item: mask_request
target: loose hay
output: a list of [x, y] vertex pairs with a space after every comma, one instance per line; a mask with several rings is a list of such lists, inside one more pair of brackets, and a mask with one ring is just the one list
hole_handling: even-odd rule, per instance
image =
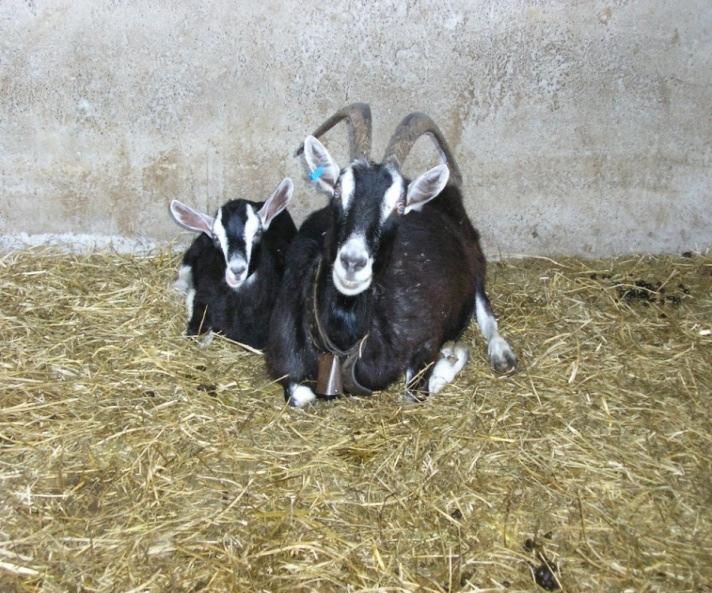
[[151, 258], [111, 255], [72, 256], [39, 250], [4, 255], [0, 261], [2, 357], [0, 366], [0, 591], [535, 591], [534, 580], [567, 591], [712, 591], [712, 428], [710, 418], [712, 383], [712, 256], [595, 261], [532, 259], [491, 265], [490, 289], [503, 332], [519, 352], [520, 371], [502, 378], [488, 370], [483, 343], [472, 328], [466, 334], [474, 356], [454, 384], [422, 405], [403, 403], [401, 385], [373, 397], [321, 403], [303, 412], [285, 409], [280, 388], [267, 378], [261, 357], [219, 338], [206, 347], [180, 336], [184, 327], [183, 303], [169, 289], [178, 260], [167, 252]]

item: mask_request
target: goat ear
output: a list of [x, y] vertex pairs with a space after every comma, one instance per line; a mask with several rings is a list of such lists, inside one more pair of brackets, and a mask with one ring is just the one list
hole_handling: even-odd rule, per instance
[[449, 169], [446, 164], [441, 164], [425, 172], [409, 184], [407, 192], [404, 214], [414, 211], [418, 211], [428, 202], [439, 195], [446, 185], [450, 174]]
[[192, 231], [203, 232], [213, 238], [213, 229], [214, 218], [204, 213], [195, 210], [177, 200], [172, 200], [170, 207], [171, 214], [177, 223], [181, 226]]
[[265, 202], [261, 209], [259, 210], [258, 215], [262, 223], [263, 228], [266, 230], [274, 218], [286, 208], [293, 195], [293, 181], [289, 178], [285, 178], [280, 184], [275, 191]]
[[335, 186], [340, 174], [340, 167], [334, 160], [323, 145], [314, 136], [307, 136], [304, 143], [304, 154], [310, 173], [310, 177], [312, 181], [316, 181], [319, 188], [333, 196]]

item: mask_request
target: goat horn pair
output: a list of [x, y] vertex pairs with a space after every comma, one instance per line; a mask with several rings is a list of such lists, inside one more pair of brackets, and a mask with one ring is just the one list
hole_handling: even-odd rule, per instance
[[[426, 134], [433, 140], [443, 162], [448, 165], [450, 172], [449, 183], [460, 188], [462, 181], [461, 173], [447, 142], [439, 128], [429, 116], [420, 112], [413, 112], [405, 117], [397, 127], [390, 140], [383, 160], [395, 160], [399, 166], [403, 164], [415, 143], [422, 135]], [[372, 125], [370, 106], [366, 103], [354, 103], [343, 108], [334, 114], [313, 132], [312, 136], [319, 137], [343, 120], [348, 118], [350, 155], [351, 160], [369, 156], [371, 147]], [[303, 143], [296, 152], [295, 156], [301, 154], [303, 150]]]
[[401, 167], [409, 154], [414, 144], [422, 135], [427, 134], [433, 141], [443, 162], [448, 165], [450, 171], [449, 184], [459, 187], [463, 184], [460, 170], [444, 137], [439, 128], [429, 116], [420, 112], [415, 112], [406, 116], [397, 127], [390, 140], [384, 155], [384, 161], [392, 159]]
[[[369, 157], [371, 148], [372, 122], [370, 106], [366, 103], [354, 103], [345, 107], [337, 112], [328, 119], [311, 134], [318, 138], [344, 119], [348, 119], [349, 135], [350, 159], [365, 158]], [[296, 152], [295, 157], [303, 152], [303, 143]]]

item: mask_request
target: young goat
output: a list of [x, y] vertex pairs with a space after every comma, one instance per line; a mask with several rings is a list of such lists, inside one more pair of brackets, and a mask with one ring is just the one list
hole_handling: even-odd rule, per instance
[[[303, 148], [311, 178], [330, 196], [329, 205], [307, 217], [290, 249], [285, 276], [271, 321], [266, 363], [273, 377], [281, 378], [286, 398], [292, 406], [302, 406], [315, 399], [315, 392], [303, 382], [319, 379], [318, 394], [331, 395], [340, 391], [322, 381], [343, 375], [344, 389], [352, 393], [364, 394], [383, 389], [405, 373], [408, 397], [419, 391], [436, 394], [464, 367], [469, 349], [457, 341], [474, 313], [487, 343], [492, 366], [498, 371], [508, 371], [516, 365], [515, 355], [497, 330], [497, 324], [485, 291], [485, 259], [480, 249], [478, 234], [468, 219], [461, 199], [459, 170], [439, 129], [426, 115], [417, 113], [407, 116], [394, 133], [382, 164], [368, 160], [370, 141], [370, 107], [357, 103], [341, 110], [314, 132], [319, 135], [346, 118], [350, 128], [352, 163], [342, 170], [315, 136], [306, 138]], [[417, 139], [424, 134], [432, 138], [446, 164], [436, 166], [411, 181], [404, 178], [399, 168]]]
[[263, 348], [266, 344], [271, 312], [283, 274], [287, 249], [296, 233], [296, 228], [289, 213], [285, 209], [293, 194], [293, 182], [286, 177], [266, 202], [254, 202], [240, 199], [229, 201], [218, 209], [215, 217], [199, 212], [176, 200], [171, 201], [170, 210], [177, 223], [187, 229], [201, 233], [184, 255], [176, 287], [186, 293], [186, 306], [188, 318], [186, 335], [196, 335], [209, 331], [219, 332], [231, 339], [256, 348]]

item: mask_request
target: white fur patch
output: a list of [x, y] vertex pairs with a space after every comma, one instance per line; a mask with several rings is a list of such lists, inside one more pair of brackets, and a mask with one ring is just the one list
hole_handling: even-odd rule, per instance
[[228, 245], [228, 241], [226, 231], [224, 226], [222, 222], [222, 208], [219, 208], [214, 221], [213, 226], [213, 234], [217, 237], [225, 258], [227, 262]]
[[446, 385], [452, 382], [457, 374], [461, 371], [467, 361], [469, 355], [467, 347], [460, 343], [447, 342], [441, 349], [441, 357], [435, 365], [428, 384], [428, 390], [431, 395], [437, 394]]
[[479, 295], [476, 295], [476, 318], [482, 334], [488, 342], [497, 333], [498, 329], [497, 322], [495, 318], [488, 310], [484, 302]]
[[309, 387], [296, 384], [290, 388], [290, 394], [289, 403], [294, 407], [302, 407], [316, 400], [316, 395]]
[[184, 265], [179, 268], [178, 277], [173, 286], [178, 291], [183, 293], [187, 293], [190, 289], [194, 288], [192, 269], [192, 266]]
[[394, 168], [388, 168], [393, 180], [392, 184], [385, 193], [381, 208], [381, 214], [380, 219], [382, 225], [385, 221], [396, 208], [403, 192], [403, 182], [402, 178]]
[[255, 236], [259, 230], [261, 225], [260, 220], [253, 207], [248, 204], [246, 207], [247, 217], [244, 227], [243, 239], [245, 243], [245, 261], [248, 267], [249, 267], [253, 242]]
[[192, 319], [194, 310], [194, 301], [196, 293], [196, 290], [191, 288], [187, 291], [185, 305], [188, 322]]
[[355, 187], [355, 181], [352, 167], [348, 167], [342, 175], [340, 180], [341, 188], [341, 197], [342, 207], [345, 213], [349, 208], [353, 198]]

